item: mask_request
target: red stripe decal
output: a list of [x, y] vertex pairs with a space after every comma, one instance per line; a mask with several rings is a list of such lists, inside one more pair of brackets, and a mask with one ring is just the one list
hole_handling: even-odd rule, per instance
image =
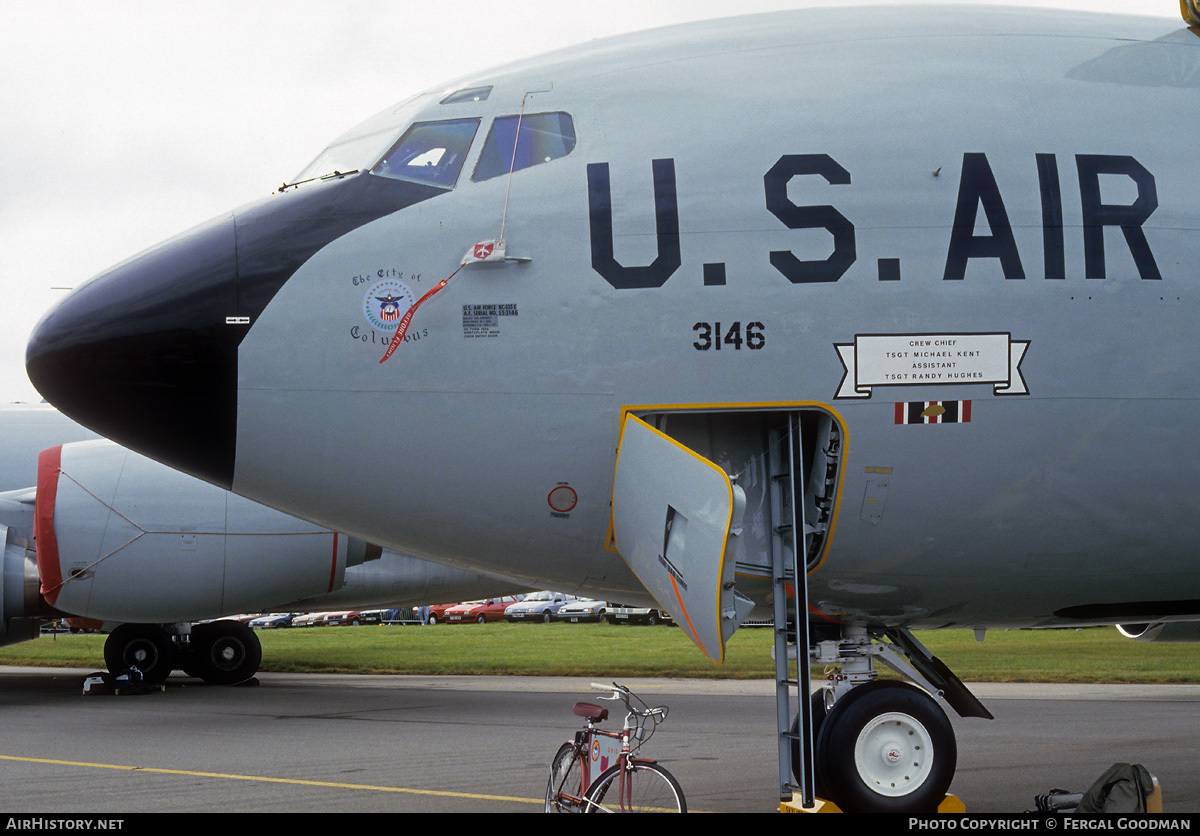
[[701, 641], [697, 632], [691, 622], [690, 617], [682, 600], [679, 589], [673, 574], [669, 575], [671, 581], [673, 590], [690, 632], [690, 636], [698, 647], [711, 659], [713, 659]]
[[965, 423], [971, 421], [971, 408], [972, 400], [967, 400], [962, 402], [961, 411], [961, 421]]
[[54, 605], [63, 582], [57, 542], [53, 526], [58, 480], [61, 469], [62, 444], [41, 451], [38, 458], [38, 468], [34, 534], [41, 594], [49, 604]]

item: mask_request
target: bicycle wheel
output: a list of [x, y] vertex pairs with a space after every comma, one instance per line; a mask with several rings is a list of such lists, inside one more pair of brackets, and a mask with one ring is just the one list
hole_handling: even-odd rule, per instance
[[621, 793], [620, 764], [614, 765], [603, 772], [588, 791], [584, 801], [584, 812], [686, 813], [686, 804], [683, 793], [676, 779], [664, 768], [657, 763], [638, 761], [625, 770], [626, 803], [622, 804]]
[[579, 758], [579, 752], [573, 744], [568, 742], [561, 745], [553, 760], [546, 789], [545, 813], [580, 813], [580, 806], [576, 796], [580, 792], [582, 777], [582, 765]]

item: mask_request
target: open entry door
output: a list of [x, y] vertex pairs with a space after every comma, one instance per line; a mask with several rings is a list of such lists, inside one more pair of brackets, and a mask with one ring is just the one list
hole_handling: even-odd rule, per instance
[[731, 539], [739, 534], [746, 502], [743, 490], [717, 465], [633, 415], [625, 415], [617, 459], [613, 505], [613, 527], [617, 549], [653, 597], [692, 638], [708, 657], [718, 663], [723, 661], [724, 643], [754, 604], [734, 591], [734, 560], [729, 556]]

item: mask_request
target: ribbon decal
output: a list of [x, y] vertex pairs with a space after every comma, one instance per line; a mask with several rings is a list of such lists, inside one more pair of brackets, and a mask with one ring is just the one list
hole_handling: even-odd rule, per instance
[[871, 398], [873, 386], [916, 386], [954, 384], [991, 384], [995, 395], [1024, 395], [1029, 393], [1019, 369], [1030, 341], [1013, 341], [1009, 333], [920, 333], [914, 334], [856, 335], [853, 343], [834, 344], [845, 370], [835, 398]]
[[411, 306], [402, 318], [383, 356], [379, 362], [381, 364], [390, 358], [402, 341], [410, 323], [418, 307], [445, 287], [449, 282], [462, 269], [461, 265], [453, 274], [440, 282], [427, 292]]

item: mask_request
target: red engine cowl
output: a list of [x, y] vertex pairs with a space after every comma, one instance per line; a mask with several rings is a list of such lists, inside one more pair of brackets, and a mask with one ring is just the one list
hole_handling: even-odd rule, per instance
[[106, 441], [88, 441], [48, 448], [40, 454], [34, 531], [42, 596], [59, 611], [105, 621], [150, 623], [192, 621], [245, 611], [263, 611], [269, 606], [333, 591], [342, 585], [350, 538], [273, 510], [188, 476]]

